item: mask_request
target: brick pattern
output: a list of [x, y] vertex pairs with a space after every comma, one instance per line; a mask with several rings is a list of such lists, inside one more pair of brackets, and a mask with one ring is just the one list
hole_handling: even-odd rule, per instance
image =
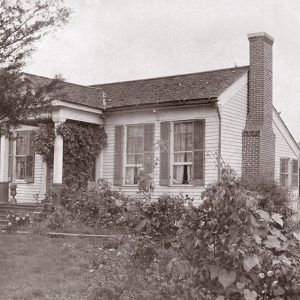
[[249, 82], [249, 111], [245, 129], [243, 133], [243, 150], [242, 173], [242, 177], [254, 178], [258, 176], [266, 176], [274, 178], [275, 162], [275, 137], [272, 126], [272, 50], [273, 40], [265, 34], [261, 34], [253, 35], [248, 36], [250, 44], [250, 59]]

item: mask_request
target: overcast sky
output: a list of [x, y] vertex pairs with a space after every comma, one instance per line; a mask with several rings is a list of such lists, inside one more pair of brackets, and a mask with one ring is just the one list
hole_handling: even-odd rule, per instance
[[294, 0], [146, 0], [65, 0], [67, 5], [73, 10], [72, 18], [68, 24], [60, 30], [44, 38], [36, 46], [36, 51], [24, 71], [40, 75], [51, 77], [59, 73], [68, 81], [81, 84], [95, 84], [188, 73], [229, 67], [247, 65], [249, 60], [247, 33], [265, 31], [275, 38], [273, 49], [274, 104], [297, 141], [300, 141], [300, 19], [300, 0]]

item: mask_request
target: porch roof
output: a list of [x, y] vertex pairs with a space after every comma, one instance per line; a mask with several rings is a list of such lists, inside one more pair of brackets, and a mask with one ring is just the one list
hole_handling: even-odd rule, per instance
[[[103, 109], [103, 104], [101, 95], [98, 90], [88, 86], [85, 86], [67, 82], [62, 80], [62, 87], [58, 93], [63, 95], [63, 99], [58, 99], [74, 103], [84, 105], [95, 108]], [[21, 73], [34, 84], [42, 86], [50, 83], [52, 79], [46, 77], [25, 73]]]

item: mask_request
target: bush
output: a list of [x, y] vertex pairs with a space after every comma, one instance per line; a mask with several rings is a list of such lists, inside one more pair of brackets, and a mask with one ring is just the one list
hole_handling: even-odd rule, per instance
[[244, 299], [248, 300], [261, 299], [298, 299], [300, 295], [300, 277], [298, 249], [300, 236], [296, 233], [291, 232], [282, 215], [268, 207], [268, 211], [262, 209], [260, 202], [261, 198], [258, 193], [254, 193], [243, 188], [230, 169], [223, 169], [221, 181], [207, 187], [202, 196], [204, 201], [202, 206], [198, 208], [190, 208], [178, 233], [175, 245], [176, 254], [170, 261], [167, 271], [178, 284], [187, 285], [193, 293], [190, 299], [202, 299], [204, 294], [207, 299]]
[[122, 224], [122, 215], [125, 209], [125, 205], [128, 202], [127, 197], [117, 191], [112, 190], [108, 182], [101, 180], [96, 183], [89, 183], [88, 188], [77, 189], [67, 188], [64, 190], [62, 203], [66, 209], [70, 211], [71, 215], [89, 226], [99, 228], [120, 227], [119, 223]]
[[289, 200], [288, 189], [281, 187], [275, 180], [264, 177], [257, 177], [252, 180], [246, 179], [242, 179], [239, 181], [241, 186], [246, 189], [255, 193], [258, 193], [260, 197], [258, 197], [259, 202], [258, 203], [259, 207], [269, 212], [276, 212], [282, 214], [284, 218], [288, 218], [294, 213], [290, 207], [288, 202]]

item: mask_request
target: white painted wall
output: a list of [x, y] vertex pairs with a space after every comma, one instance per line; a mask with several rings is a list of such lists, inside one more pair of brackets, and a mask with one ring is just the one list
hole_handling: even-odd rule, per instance
[[45, 199], [44, 198], [44, 197], [46, 190], [46, 165], [43, 163], [42, 158], [40, 155], [35, 154], [34, 178], [34, 183], [29, 183], [18, 181], [14, 181], [17, 185], [17, 193], [16, 200], [17, 198], [17, 203], [25, 203], [34, 202], [34, 195], [38, 194], [39, 196], [39, 200]]
[[235, 94], [221, 109], [221, 122], [222, 126], [221, 135], [221, 156], [225, 163], [230, 165], [235, 171], [237, 175], [241, 176], [242, 170], [242, 133], [245, 127], [247, 115], [247, 84], [242, 89]]
[[242, 133], [245, 127], [247, 115], [247, 93], [248, 89], [247, 82], [247, 74], [246, 74], [237, 81], [222, 94], [219, 98], [219, 104], [221, 115], [221, 156], [225, 164], [229, 164], [234, 169], [238, 176], [241, 176], [242, 172]]
[[[182, 107], [159, 109], [144, 111], [120, 112], [106, 115], [105, 128], [108, 137], [107, 146], [103, 151], [102, 174], [104, 178], [113, 184], [114, 154], [114, 130], [116, 125], [124, 125], [148, 123], [155, 123], [155, 142], [160, 141], [160, 122], [165, 121], [173, 121], [199, 119], [205, 119], [206, 124], [205, 129], [205, 184], [213, 182], [218, 179], [218, 175], [217, 162], [215, 154], [218, 151], [219, 121], [216, 107], [198, 106], [192, 107]], [[175, 194], [183, 193], [188, 195], [199, 201], [203, 187], [195, 186], [160, 186], [159, 183], [159, 147], [155, 147], [155, 159], [158, 163], [154, 170], [154, 179], [155, 187], [154, 196], [169, 192]], [[120, 189], [128, 194], [134, 195], [139, 189], [135, 186], [128, 187], [124, 186]], [[121, 187], [114, 187], [118, 189]]]

